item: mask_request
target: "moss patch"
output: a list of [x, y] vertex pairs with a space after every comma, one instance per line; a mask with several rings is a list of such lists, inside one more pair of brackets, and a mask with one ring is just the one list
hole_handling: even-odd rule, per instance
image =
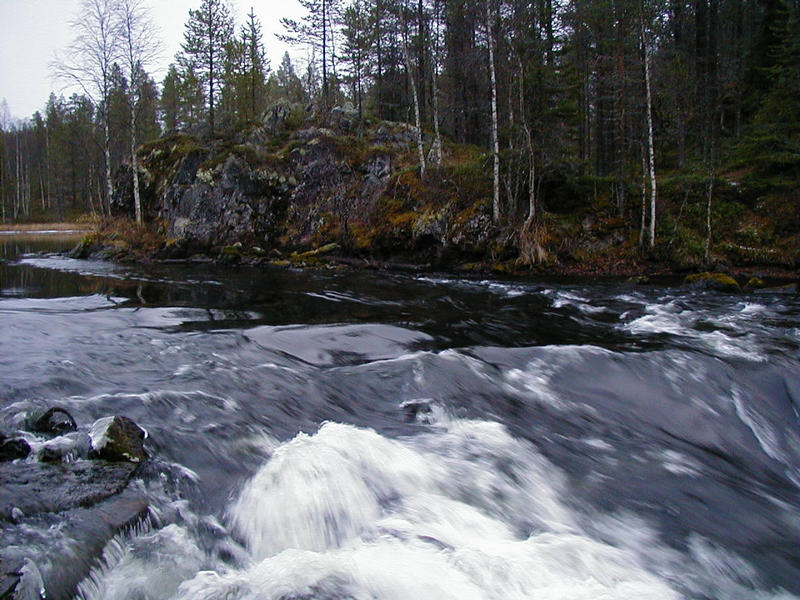
[[741, 288], [736, 280], [729, 275], [722, 273], [703, 272], [695, 274], [689, 275], [684, 279], [684, 284], [694, 288], [703, 289], [708, 289], [725, 292], [740, 292]]

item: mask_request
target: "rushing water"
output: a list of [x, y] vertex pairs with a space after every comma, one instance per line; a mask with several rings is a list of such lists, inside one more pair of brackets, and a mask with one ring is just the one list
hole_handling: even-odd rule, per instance
[[82, 599], [374, 599], [395, 598], [678, 599], [796, 598], [800, 593], [798, 362], [800, 304], [796, 295], [781, 293], [730, 295], [607, 283], [507, 282], [365, 272], [307, 272], [193, 265], [141, 267], [73, 260], [41, 252], [67, 242], [1, 238], [4, 260], [0, 267], [0, 395], [4, 419], [57, 402], [84, 424], [109, 414], [126, 414], [147, 429], [152, 462], [141, 478], [152, 507], [150, 521], [114, 540], [78, 591]]

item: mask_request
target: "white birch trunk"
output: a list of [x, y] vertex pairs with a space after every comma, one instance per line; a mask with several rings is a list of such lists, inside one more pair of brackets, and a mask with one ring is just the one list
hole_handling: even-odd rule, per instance
[[442, 142], [440, 133], [439, 120], [438, 87], [438, 66], [439, 52], [438, 48], [439, 30], [439, 1], [435, 2], [435, 27], [436, 25], [432, 63], [432, 100], [434, 132], [434, 140], [429, 155], [437, 166], [441, 166], [442, 160]]
[[138, 157], [136, 151], [137, 142], [136, 139], [136, 114], [135, 99], [131, 97], [130, 118], [130, 134], [131, 144], [130, 148], [134, 204], [136, 222], [140, 225], [143, 221], [138, 175]]
[[648, 132], [648, 141], [649, 173], [651, 184], [650, 209], [649, 238], [649, 247], [652, 251], [654, 247], [655, 236], [657, 185], [655, 169], [654, 154], [653, 122], [652, 117], [652, 100], [650, 76], [649, 61], [649, 51], [646, 40], [643, 21], [641, 27], [642, 42], [644, 47], [644, 59], [646, 91], [646, 112]]
[[715, 178], [713, 166], [712, 167], [709, 176], [709, 180], [707, 192], [707, 212], [706, 217], [707, 233], [705, 247], [705, 258], [706, 262], [709, 260], [712, 235], [712, 225], [711, 218], [712, 200], [714, 188], [714, 178]]
[[410, 63], [410, 58], [408, 48], [407, 31], [405, 19], [403, 16], [403, 52], [405, 64], [412, 90], [412, 94], [414, 107], [417, 143], [418, 154], [420, 166], [420, 179], [424, 179], [426, 168], [426, 164], [424, 152], [424, 141], [421, 123], [420, 110], [417, 86]]
[[522, 121], [526, 142], [529, 160], [529, 211], [526, 223], [531, 224], [536, 217], [537, 207], [535, 185], [535, 168], [534, 147], [532, 135], [528, 122], [525, 110], [524, 93], [524, 68], [521, 58], [517, 56], [519, 71], [519, 99], [520, 117]]
[[107, 195], [106, 210], [109, 217], [111, 216], [111, 202], [113, 195], [113, 185], [111, 169], [110, 144], [110, 133], [107, 112], [107, 105], [104, 108], [103, 124], [104, 128], [104, 143], [105, 175], [106, 191]]
[[644, 147], [642, 147], [641, 158], [642, 173], [641, 188], [641, 218], [639, 238], [639, 244], [642, 249], [645, 247], [646, 219], [647, 207], [646, 201], [647, 197], [647, 162]]
[[499, 146], [497, 104], [497, 89], [493, 46], [494, 42], [491, 24], [491, 13], [489, 0], [486, 0], [486, 21], [488, 44], [489, 61], [491, 88], [492, 127], [493, 176], [493, 221], [498, 223], [500, 216], [499, 161]]

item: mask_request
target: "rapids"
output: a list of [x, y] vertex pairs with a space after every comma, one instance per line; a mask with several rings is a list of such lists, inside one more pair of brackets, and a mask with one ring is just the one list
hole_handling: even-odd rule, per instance
[[328, 271], [311, 272], [191, 265], [125, 266], [66, 258], [56, 253], [76, 240], [53, 237], [0, 236], [0, 420], [14, 424], [30, 411], [58, 403], [84, 424], [109, 414], [125, 414], [146, 429], [152, 458], [137, 482], [149, 498], [149, 517], [108, 544], [74, 594], [79, 600], [234, 599], [695, 599], [800, 599], [800, 451], [798, 358], [800, 302], [795, 294], [769, 292], [729, 295], [661, 285], [633, 287], [618, 282], [496, 281], [451, 276]]

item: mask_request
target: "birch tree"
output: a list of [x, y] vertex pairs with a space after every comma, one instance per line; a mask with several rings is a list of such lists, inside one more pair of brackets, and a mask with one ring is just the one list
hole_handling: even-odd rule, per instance
[[408, 29], [406, 15], [406, 6], [404, 1], [400, 8], [402, 30], [402, 39], [403, 55], [409, 80], [411, 87], [415, 118], [416, 131], [418, 155], [420, 167], [420, 178], [424, 179], [426, 168], [426, 162], [424, 152], [424, 140], [421, 120], [419, 96], [417, 83], [414, 76], [411, 64], [408, 45]]
[[111, 143], [111, 135], [108, 116], [108, 106], [112, 83], [111, 78], [113, 65], [120, 59], [120, 33], [119, 24], [116, 14], [116, 0], [82, 0], [77, 17], [70, 22], [70, 26], [75, 36], [73, 41], [66, 50], [62, 58], [56, 56], [50, 66], [55, 76], [67, 85], [77, 85], [98, 109], [100, 122], [103, 129], [103, 147], [105, 172], [106, 210], [110, 216], [110, 202], [114, 192], [110, 151]]
[[441, 166], [442, 160], [442, 141], [440, 131], [439, 100], [439, 75], [438, 71], [439, 67], [439, 46], [441, 13], [440, 0], [434, 0], [433, 13], [434, 26], [433, 39], [432, 43], [433, 47], [431, 63], [431, 80], [432, 90], [431, 89], [434, 131], [434, 140], [429, 155], [437, 166]]
[[497, 107], [497, 82], [495, 69], [494, 50], [494, 36], [492, 26], [492, 17], [490, 0], [486, 0], [485, 4], [486, 8], [486, 24], [491, 90], [491, 120], [492, 143], [493, 167], [493, 201], [492, 208], [493, 222], [498, 223], [500, 216], [499, 154], [498, 116]]
[[650, 69], [650, 56], [649, 47], [644, 24], [644, 18], [640, 14], [640, 29], [641, 41], [644, 51], [644, 63], [646, 98], [646, 110], [649, 176], [651, 185], [650, 204], [649, 239], [648, 241], [650, 250], [654, 249], [655, 241], [656, 213], [657, 186], [654, 156], [654, 144], [652, 110], [652, 99]]
[[157, 29], [149, 11], [142, 0], [118, 0], [117, 16], [119, 24], [122, 52], [122, 58], [127, 74], [129, 85], [129, 98], [130, 156], [132, 176], [135, 216], [137, 223], [143, 223], [138, 175], [137, 138], [137, 109], [139, 105], [141, 88], [145, 82], [142, 79], [146, 69], [158, 56], [160, 47]]

